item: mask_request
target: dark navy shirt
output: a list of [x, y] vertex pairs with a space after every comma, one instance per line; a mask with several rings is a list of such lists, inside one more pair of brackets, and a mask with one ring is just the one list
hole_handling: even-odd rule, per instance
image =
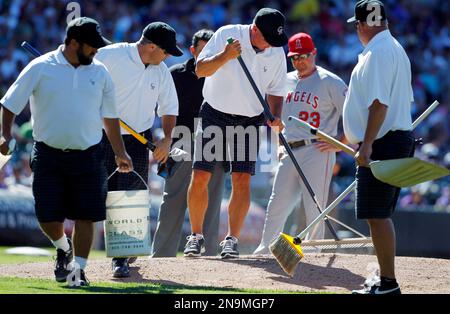
[[186, 61], [185, 63], [172, 66], [170, 69], [175, 85], [179, 102], [179, 113], [177, 119], [177, 126], [183, 125], [189, 128], [193, 134], [194, 131], [194, 118], [198, 117], [200, 108], [203, 101], [202, 91], [204, 83], [204, 78], [198, 78], [195, 72], [195, 59], [193, 58]]

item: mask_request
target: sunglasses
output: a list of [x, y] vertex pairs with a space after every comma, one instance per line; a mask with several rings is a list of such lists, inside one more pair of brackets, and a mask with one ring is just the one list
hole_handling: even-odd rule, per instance
[[300, 60], [305, 60], [309, 58], [313, 53], [312, 52], [310, 53], [302, 54], [294, 55], [290, 58], [295, 61]]

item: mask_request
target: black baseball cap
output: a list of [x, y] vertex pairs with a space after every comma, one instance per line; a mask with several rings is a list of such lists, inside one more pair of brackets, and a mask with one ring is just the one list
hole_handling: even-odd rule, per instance
[[[351, 23], [356, 21], [367, 22], [369, 18], [373, 22], [380, 21], [384, 21], [387, 19], [385, 11], [384, 5], [381, 1], [377, 0], [361, 0], [356, 3], [354, 10], [355, 12], [354, 16], [348, 19], [346, 23]], [[379, 16], [372, 15], [375, 13], [379, 13]]]
[[268, 8], [261, 8], [257, 13], [254, 20], [254, 24], [258, 27], [265, 39], [271, 46], [276, 47], [281, 47], [287, 44], [288, 38], [285, 32], [285, 18], [283, 14], [276, 9]]
[[176, 37], [176, 31], [172, 27], [165, 23], [161, 22], [153, 22], [146, 26], [144, 30], [142, 35], [148, 40], [165, 50], [169, 54], [177, 57], [183, 55], [182, 50], [177, 46]]
[[69, 38], [74, 39], [82, 43], [84, 43], [94, 48], [101, 48], [107, 45], [111, 44], [111, 42], [102, 36], [100, 27], [99, 23], [95, 20], [91, 18], [85, 17], [81, 17], [70, 21], [67, 27], [66, 32], [66, 36]]

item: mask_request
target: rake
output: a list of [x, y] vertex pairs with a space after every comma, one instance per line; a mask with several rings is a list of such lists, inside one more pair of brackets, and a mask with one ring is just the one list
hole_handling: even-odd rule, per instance
[[[327, 216], [356, 186], [356, 181], [352, 181], [354, 182], [343, 192], [312, 222], [299, 234], [294, 237], [282, 233], [270, 244], [269, 249], [281, 267], [289, 276], [294, 276], [293, 275], [298, 264], [304, 256], [301, 244], [316, 247], [327, 246], [347, 247], [364, 246], [368, 247], [373, 245], [370, 237], [365, 236], [335, 219], [331, 217]], [[351, 231], [362, 237], [359, 239], [326, 240], [306, 241], [302, 242], [307, 233], [325, 218], [328, 218], [342, 225]], [[413, 129], [431, 113], [440, 103], [436, 101], [413, 122]], [[341, 149], [349, 153], [353, 150], [349, 147], [339, 142]]]

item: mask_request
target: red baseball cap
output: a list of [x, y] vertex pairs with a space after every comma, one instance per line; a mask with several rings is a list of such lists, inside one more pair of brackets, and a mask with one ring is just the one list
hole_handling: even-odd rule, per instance
[[305, 33], [297, 33], [290, 38], [288, 42], [289, 51], [287, 56], [290, 57], [294, 55], [310, 53], [311, 52], [315, 49], [315, 46], [311, 37], [311, 36]]

